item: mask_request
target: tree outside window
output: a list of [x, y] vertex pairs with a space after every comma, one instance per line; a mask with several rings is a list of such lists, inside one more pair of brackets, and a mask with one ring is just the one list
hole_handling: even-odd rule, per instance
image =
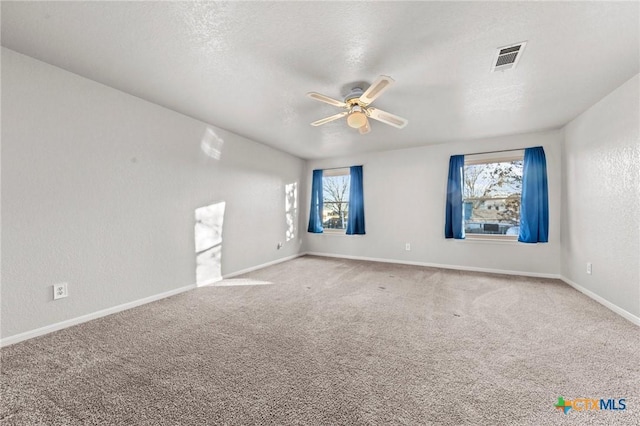
[[337, 169], [325, 172], [325, 176], [323, 176], [323, 216], [322, 220], [324, 229], [329, 230], [333, 229], [340, 230], [346, 229], [349, 209], [349, 199], [350, 183], [349, 168]]
[[476, 234], [517, 235], [519, 230], [522, 183], [523, 156], [518, 156], [514, 158], [495, 160], [478, 160], [471, 157], [465, 159], [463, 182], [463, 191], [465, 234], [471, 235]]

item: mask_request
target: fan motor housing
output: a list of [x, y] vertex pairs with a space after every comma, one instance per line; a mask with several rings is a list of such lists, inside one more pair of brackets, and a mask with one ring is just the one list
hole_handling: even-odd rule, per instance
[[358, 87], [354, 87], [345, 97], [345, 103], [352, 105], [359, 104], [358, 100], [363, 93], [364, 93], [363, 89], [362, 89]]

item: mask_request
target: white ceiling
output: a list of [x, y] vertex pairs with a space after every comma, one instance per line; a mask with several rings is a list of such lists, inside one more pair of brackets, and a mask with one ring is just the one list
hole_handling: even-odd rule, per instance
[[[302, 2], [2, 2], [1, 45], [303, 158], [319, 158], [556, 128], [560, 127], [640, 71], [639, 2]], [[305, 93], [312, 90], [340, 100], [356, 82], [370, 83], [380, 74], [390, 75], [397, 81], [373, 105], [408, 119], [410, 124], [401, 130], [373, 121], [371, 134], [362, 135], [347, 126], [344, 119], [313, 128], [308, 123], [339, 112], [338, 108], [306, 98]], [[529, 41], [517, 69], [493, 73], [489, 71], [496, 48], [522, 41]]]

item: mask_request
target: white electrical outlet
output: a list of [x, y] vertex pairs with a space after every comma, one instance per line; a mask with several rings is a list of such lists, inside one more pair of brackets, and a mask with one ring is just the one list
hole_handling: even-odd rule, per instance
[[277, 247], [278, 251], [279, 250], [283, 247], [283, 243], [282, 242], [278, 242]]
[[61, 283], [53, 285], [53, 298], [54, 300], [62, 298], [66, 298], [68, 295], [67, 283]]
[[405, 245], [405, 249], [406, 251], [410, 251], [411, 250], [411, 246], [410, 243], [406, 243]]
[[587, 275], [588, 274], [592, 274], [592, 263], [588, 262], [586, 268]]

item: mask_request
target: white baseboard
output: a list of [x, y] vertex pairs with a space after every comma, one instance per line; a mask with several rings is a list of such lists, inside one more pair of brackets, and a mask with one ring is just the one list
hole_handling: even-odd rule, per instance
[[[314, 252], [305, 252], [296, 254], [225, 275], [224, 278], [230, 278], [307, 255], [368, 261], [430, 267], [467, 271], [546, 278], [560, 279], [572, 287], [640, 327], [640, 317], [634, 315], [565, 277], [558, 274], [536, 273], [521, 271], [497, 270], [499, 269], [473, 267], [388, 259]], [[196, 288], [196, 284], [186, 286], [176, 289], [88, 314], [15, 335], [0, 339], [0, 347], [8, 346], [26, 340], [105, 316], [166, 298]]]
[[4, 347], [29, 339], [43, 335], [66, 328], [92, 320], [129, 309], [165, 298], [196, 288], [194, 284], [166, 292], [130, 302], [81, 316], [15, 335], [0, 339], [0, 347]]
[[[197, 284], [193, 284], [183, 287], [123, 304], [60, 322], [22, 333], [0, 339], [0, 347], [4, 347], [26, 340], [53, 332], [108, 315], [129, 309], [197, 288]], [[300, 253], [280, 259], [228, 274], [222, 278], [229, 278], [259, 269], [293, 259], [304, 255], [304, 253]], [[220, 281], [217, 279], [210, 282], [212, 283]]]
[[199, 287], [208, 286], [216, 283], [224, 279], [222, 278], [224, 277], [221, 277], [217, 278], [205, 281], [200, 283], [196, 283], [196, 286]]
[[490, 273], [533, 277], [544, 278], [559, 279], [589, 297], [636, 325], [640, 326], [640, 317], [634, 315], [587, 289], [559, 274], [536, 273], [521, 271], [500, 270], [494, 269], [430, 263], [389, 259], [363, 257], [363, 256], [340, 255], [328, 253], [308, 252], [304, 254], [317, 256], [369, 261], [377, 262], [403, 264], [458, 270]]
[[304, 254], [316, 256], [340, 258], [368, 261], [399, 264], [429, 267], [457, 270], [498, 274], [524, 276], [542, 278], [561, 279], [559, 274], [540, 273], [523, 271], [516, 271], [486, 268], [465, 266], [442, 264], [423, 262], [399, 260], [395, 259], [373, 258], [360, 256], [342, 255], [328, 253], [308, 252]]
[[638, 326], [640, 326], [640, 317], [636, 316], [629, 312], [623, 309], [584, 287], [561, 275], [560, 279], [575, 289], [611, 310], [617, 314], [628, 320]]
[[272, 261], [248, 268], [238, 271], [227, 274], [223, 276], [223, 279], [231, 278], [240, 275], [260, 269], [277, 264], [297, 258], [305, 255], [307, 253], [298, 253], [293, 255], [283, 258]]

